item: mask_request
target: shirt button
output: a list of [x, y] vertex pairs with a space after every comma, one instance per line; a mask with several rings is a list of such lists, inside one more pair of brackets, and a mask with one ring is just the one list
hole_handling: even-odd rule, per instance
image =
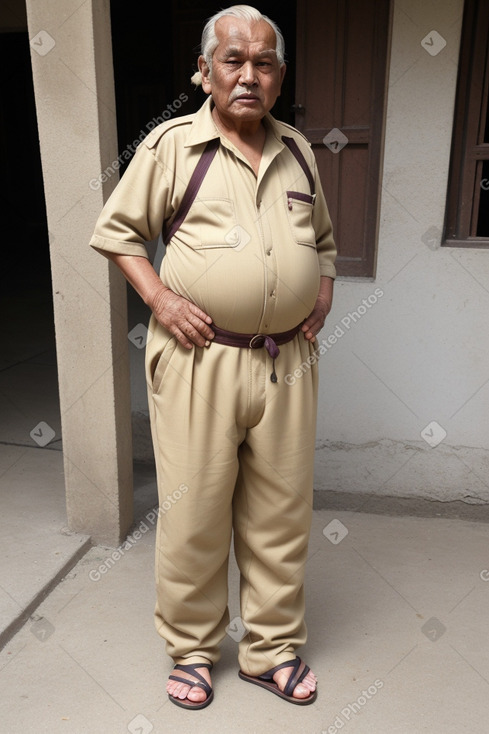
[[274, 290], [270, 292], [270, 297], [273, 297], [274, 299], [275, 295], [275, 290]]
[[271, 250], [272, 252], [271, 248], [267, 250], [266, 253], [269, 257], [271, 254]]

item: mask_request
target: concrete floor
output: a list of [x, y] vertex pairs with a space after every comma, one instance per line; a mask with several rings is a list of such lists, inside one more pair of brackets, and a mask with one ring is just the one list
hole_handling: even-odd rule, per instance
[[[0, 653], [0, 730], [9, 734], [48, 733], [92, 734], [191, 732], [203, 734], [225, 731], [252, 734], [260, 732], [374, 732], [378, 734], [457, 733], [487, 734], [489, 714], [489, 648], [487, 630], [489, 587], [487, 526], [458, 520], [383, 516], [345, 512], [315, 511], [307, 571], [307, 617], [310, 641], [300, 652], [319, 676], [320, 686], [317, 703], [305, 708], [293, 706], [258, 688], [237, 679], [236, 642], [227, 635], [222, 645], [223, 658], [214, 671], [215, 701], [200, 713], [181, 710], [169, 702], [163, 688], [171, 665], [152, 623], [154, 526], [149, 529], [103, 576], [98, 570], [111, 553], [100, 546], [91, 549], [37, 609], [34, 616]], [[230, 576], [230, 617], [238, 616], [236, 567], [233, 561]]]

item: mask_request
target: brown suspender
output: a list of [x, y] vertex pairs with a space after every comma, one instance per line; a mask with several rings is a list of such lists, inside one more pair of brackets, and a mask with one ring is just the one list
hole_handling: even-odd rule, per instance
[[[207, 145], [195, 168], [183, 197], [179, 208], [169, 228], [164, 234], [163, 240], [167, 246], [170, 243], [171, 239], [178, 230], [188, 213], [192, 204], [196, 197], [205, 176], [217, 152], [220, 142], [219, 138], [213, 138]], [[315, 184], [313, 176], [307, 163], [295, 140], [290, 137], [282, 136], [282, 140], [294, 156], [303, 170], [308, 180], [313, 197], [315, 193]]]
[[183, 222], [199, 190], [203, 180], [215, 156], [220, 143], [220, 138], [213, 138], [207, 145], [192, 175], [176, 215], [168, 231], [164, 233], [164, 241], [167, 246]]
[[294, 139], [290, 137], [282, 136], [282, 140], [292, 153], [302, 168], [307, 178], [310, 185], [311, 195], [315, 196], [315, 185], [314, 178], [308, 165], [299, 147]]

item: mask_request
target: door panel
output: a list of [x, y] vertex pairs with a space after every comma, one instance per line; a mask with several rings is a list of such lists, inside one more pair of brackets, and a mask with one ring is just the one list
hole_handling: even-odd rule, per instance
[[[337, 274], [361, 277], [374, 277], [377, 234], [382, 144], [388, 50], [389, 0], [299, 0], [297, 31], [297, 80], [296, 103], [296, 125], [306, 136], [312, 144], [332, 218], [338, 250]], [[328, 148], [323, 140], [333, 130], [340, 131], [348, 139], [344, 148], [333, 141]]]

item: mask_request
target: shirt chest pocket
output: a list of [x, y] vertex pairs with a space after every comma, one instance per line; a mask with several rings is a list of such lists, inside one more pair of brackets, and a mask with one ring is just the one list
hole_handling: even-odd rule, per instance
[[189, 233], [185, 239], [196, 249], [235, 248], [240, 246], [244, 231], [237, 224], [234, 202], [230, 199], [220, 198], [203, 198], [199, 197], [193, 204], [181, 228], [181, 234]]
[[315, 195], [307, 194], [302, 192], [290, 191], [286, 191], [286, 207], [289, 225], [291, 229], [294, 239], [298, 244], [316, 247], [316, 238], [314, 228], [312, 222], [312, 217]]

